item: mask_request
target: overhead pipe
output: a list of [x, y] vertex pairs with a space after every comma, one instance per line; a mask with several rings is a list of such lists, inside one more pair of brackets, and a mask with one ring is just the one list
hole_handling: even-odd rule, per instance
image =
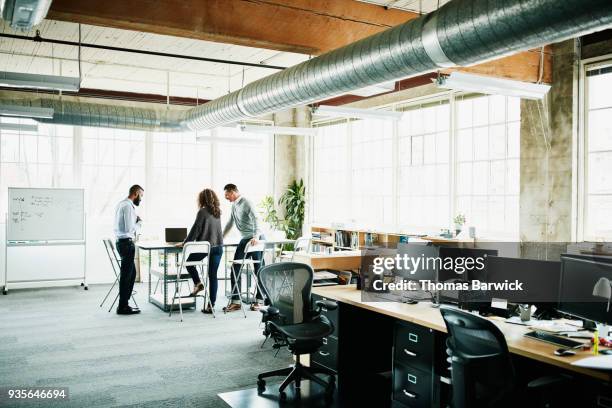
[[[176, 130], [189, 129], [194, 130], [212, 128], [284, 109], [294, 107], [337, 96], [353, 90], [380, 83], [419, 75], [443, 68], [472, 65], [612, 27], [612, 0], [453, 0], [432, 13], [425, 15], [251, 83], [239, 90], [184, 112], [177, 117], [167, 118], [158, 126]], [[78, 118], [89, 113], [80, 111], [64, 117], [96, 126], [96, 118]]]

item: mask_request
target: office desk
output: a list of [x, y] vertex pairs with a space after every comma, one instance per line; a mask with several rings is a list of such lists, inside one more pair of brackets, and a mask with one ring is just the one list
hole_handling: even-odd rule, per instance
[[[170, 310], [172, 303], [168, 296], [168, 285], [176, 280], [177, 270], [168, 270], [168, 255], [174, 254], [175, 258], [175, 264], [178, 263], [178, 254], [182, 252], [182, 248], [177, 247], [173, 244], [161, 241], [144, 241], [136, 243], [136, 247], [141, 251], [148, 251], [148, 301], [166, 312]], [[163, 270], [152, 269], [151, 259], [153, 251], [163, 252]], [[178, 308], [178, 302], [181, 302], [183, 308], [195, 308], [196, 302], [196, 298], [182, 298], [175, 300], [175, 308]], [[151, 289], [152, 281], [151, 276], [155, 276], [158, 278], [155, 289], [152, 293]], [[184, 279], [189, 278], [189, 274], [185, 271], [180, 278]], [[156, 293], [160, 282], [162, 282], [162, 293]]]
[[[351, 398], [352, 390], [366, 388], [385, 372], [393, 379], [393, 387], [388, 384], [380, 386], [377, 392], [372, 391], [372, 400], [379, 406], [385, 406], [389, 399], [389, 392], [393, 395], [393, 407], [413, 406], [408, 404], [404, 405], [396, 401], [401, 400], [404, 384], [398, 385], [396, 379], [408, 373], [418, 375], [421, 383], [427, 382], [429, 389], [425, 398], [430, 398], [431, 404], [414, 406], [442, 406], [450, 396], [450, 374], [445, 352], [446, 328], [439, 310], [427, 302], [410, 305], [397, 302], [361, 302], [361, 293], [354, 285], [315, 287], [312, 292], [315, 299], [324, 298], [336, 300], [340, 308], [325, 315], [335, 324], [335, 330], [323, 346], [321, 354], [311, 354], [311, 363], [333, 369], [338, 373], [338, 385], [341, 398]], [[588, 369], [572, 366], [572, 362], [592, 355], [591, 351], [577, 351], [576, 356], [560, 357], [552, 353], [560, 347], [522, 336], [531, 329], [524, 326], [505, 323], [502, 318], [490, 318], [505, 335], [509, 350], [523, 370], [529, 373], [539, 371], [549, 374], [561, 369], [575, 376], [577, 384], [599, 386], [612, 384], [612, 372]], [[421, 360], [407, 361], [405, 345], [414, 349]], [[418, 335], [419, 344], [408, 342], [407, 333]]]
[[319, 254], [299, 252], [295, 254], [294, 261], [309, 264], [315, 271], [324, 269], [331, 270], [353, 270], [361, 268], [361, 251], [338, 251], [331, 254]]
[[[392, 317], [396, 319], [413, 323], [441, 332], [446, 333], [446, 327], [438, 308], [431, 307], [429, 302], [422, 302], [412, 305], [395, 302], [361, 302], [361, 291], [357, 290], [354, 284], [345, 286], [330, 286], [313, 288], [313, 294], [328, 298]], [[593, 356], [591, 351], [578, 351], [576, 356], [564, 357], [556, 356], [552, 353], [560, 347], [525, 337], [524, 334], [532, 330], [525, 326], [514, 324], [505, 323], [503, 318], [493, 317], [491, 319], [500, 329], [505, 336], [510, 352], [548, 364], [560, 367], [606, 381], [612, 381], [612, 372], [593, 370], [572, 366], [571, 363], [582, 358]]]

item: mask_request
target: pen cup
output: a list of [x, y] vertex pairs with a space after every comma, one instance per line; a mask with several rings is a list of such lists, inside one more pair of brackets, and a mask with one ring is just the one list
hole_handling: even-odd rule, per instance
[[524, 322], [531, 320], [531, 306], [528, 304], [521, 304], [519, 306], [520, 320]]

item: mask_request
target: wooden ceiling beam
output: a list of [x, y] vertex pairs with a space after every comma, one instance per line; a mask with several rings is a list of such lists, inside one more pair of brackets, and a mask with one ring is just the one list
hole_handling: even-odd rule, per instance
[[[54, 0], [47, 18], [58, 20], [175, 36], [254, 47], [316, 55], [335, 49], [419, 16], [415, 13], [382, 7], [353, 0], [132, 0], [90, 0], [86, 1]], [[474, 66], [456, 69], [466, 72], [525, 81], [552, 83], [552, 55], [550, 47], [545, 47], [542, 72], [540, 66], [541, 55], [540, 50], [530, 50], [497, 60]]]
[[315, 55], [332, 50], [406, 21], [415, 18], [418, 14], [397, 10], [386, 10], [382, 7], [350, 0], [134, 0], [90, 0], [86, 1], [54, 0], [47, 17], [51, 19], [118, 28], [261, 48]]

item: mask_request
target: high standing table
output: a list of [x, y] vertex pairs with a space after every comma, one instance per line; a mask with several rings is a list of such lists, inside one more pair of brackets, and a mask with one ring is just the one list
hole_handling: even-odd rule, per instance
[[[168, 271], [168, 255], [175, 254], [175, 261], [178, 261], [178, 254], [182, 252], [182, 248], [176, 247], [175, 244], [161, 241], [144, 241], [135, 243], [139, 250], [148, 251], [149, 258], [148, 263], [148, 301], [166, 312], [170, 310], [172, 304], [168, 296], [168, 284], [176, 280], [178, 270]], [[163, 251], [163, 270], [152, 269], [151, 260], [152, 251]], [[181, 301], [183, 309], [192, 307], [195, 308], [196, 304], [196, 297], [192, 298], [184, 298], [176, 299], [174, 307], [178, 308], [178, 302]], [[151, 276], [158, 276], [158, 285], [161, 280], [163, 283], [163, 292], [160, 294], [156, 293], [157, 285], [153, 294], [151, 288], [152, 283]], [[181, 271], [181, 275], [178, 279], [186, 279], [191, 276], [185, 271]]]

